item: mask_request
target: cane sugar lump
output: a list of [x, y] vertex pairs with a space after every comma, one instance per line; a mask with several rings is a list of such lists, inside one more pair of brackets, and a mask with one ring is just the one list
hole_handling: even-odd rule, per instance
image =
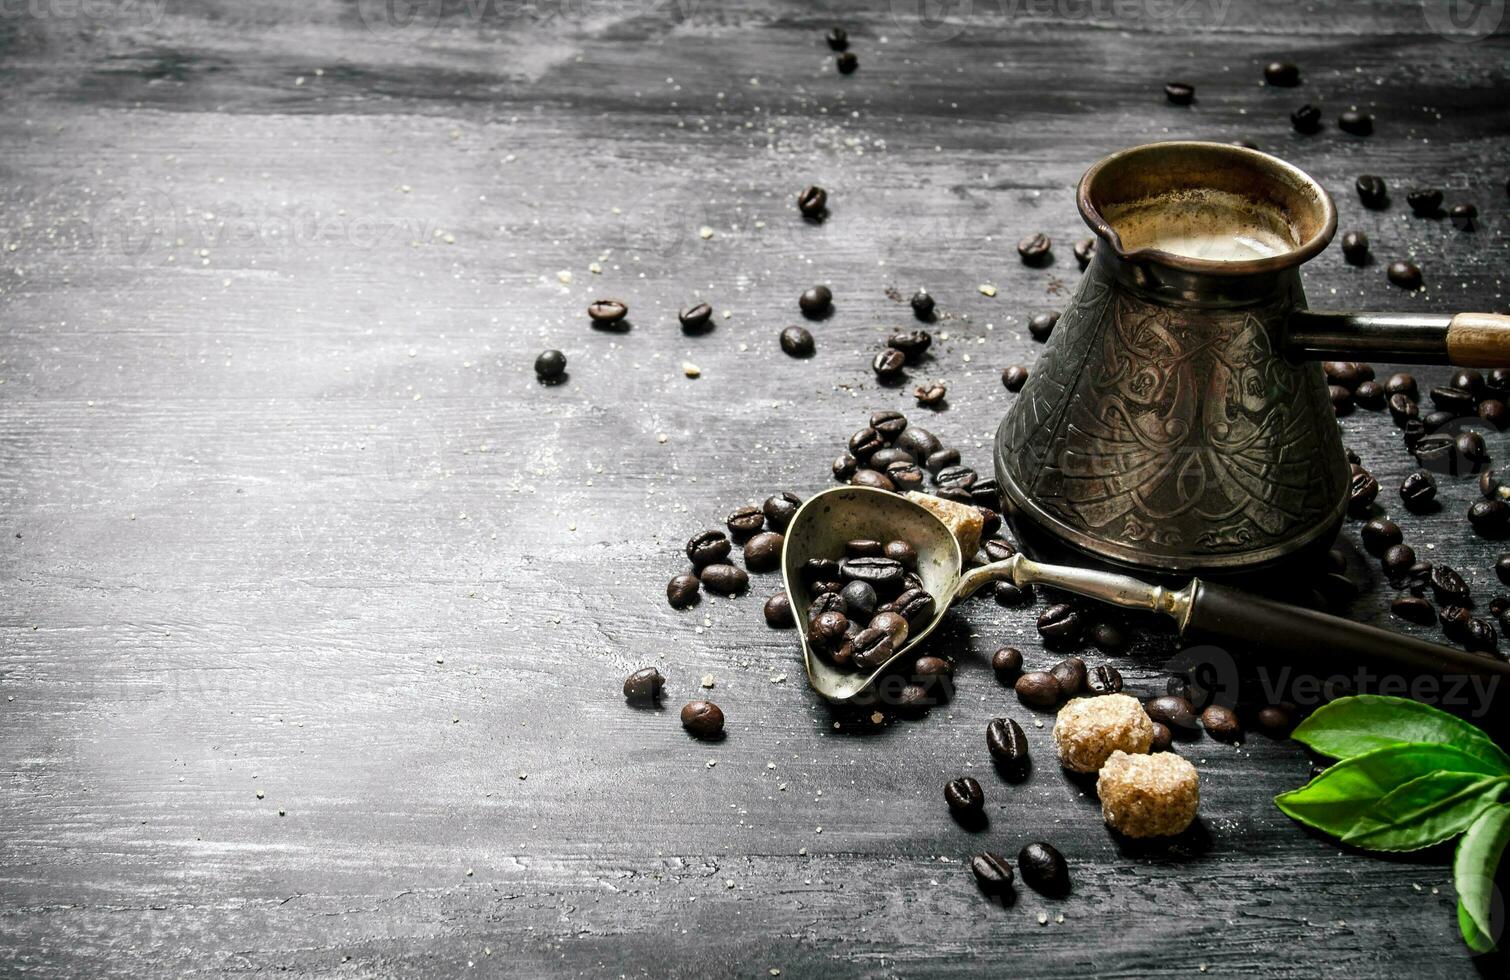
[[974, 507], [928, 494], [910, 491], [905, 495], [908, 499], [930, 511], [946, 525], [959, 543], [962, 554], [967, 562], [979, 549], [984, 520], [979, 510]]
[[1111, 828], [1128, 837], [1141, 838], [1178, 835], [1191, 825], [1197, 813], [1199, 802], [1199, 776], [1194, 766], [1178, 754], [1171, 752], [1132, 755], [1121, 751], [1112, 752], [1100, 771], [1097, 784], [1104, 820]]
[[1052, 730], [1061, 764], [1066, 768], [1083, 774], [1097, 772], [1113, 752], [1119, 750], [1129, 753], [1148, 753], [1153, 737], [1153, 723], [1138, 700], [1123, 693], [1071, 699], [1059, 712]]

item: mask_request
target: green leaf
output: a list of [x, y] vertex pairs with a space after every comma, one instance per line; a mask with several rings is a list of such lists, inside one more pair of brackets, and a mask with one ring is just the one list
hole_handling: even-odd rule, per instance
[[1476, 952], [1489, 952], [1496, 948], [1496, 934], [1493, 923], [1494, 880], [1504, 848], [1510, 843], [1510, 806], [1502, 805], [1486, 810], [1468, 830], [1459, 843], [1454, 860], [1454, 883], [1459, 896], [1458, 917], [1461, 932], [1466, 943]]
[[1485, 776], [1474, 773], [1438, 771], [1411, 780], [1393, 790], [1368, 809], [1342, 838], [1345, 843], [1370, 850], [1385, 851], [1410, 851], [1440, 843], [1464, 831], [1487, 809], [1495, 805], [1510, 776]]
[[1336, 700], [1320, 708], [1294, 730], [1292, 737], [1322, 754], [1335, 758], [1349, 758], [1383, 747], [1404, 742], [1425, 742], [1450, 745], [1496, 766], [1499, 773], [1510, 773], [1510, 757], [1480, 729], [1446, 712], [1409, 699], [1371, 695], [1360, 695]]
[[1498, 767], [1452, 746], [1427, 743], [1403, 743], [1373, 750], [1337, 763], [1303, 787], [1277, 796], [1275, 802], [1283, 812], [1302, 823], [1340, 838], [1347, 834], [1358, 820], [1376, 803], [1397, 788], [1414, 779], [1441, 770], [1496, 776], [1504, 774]]

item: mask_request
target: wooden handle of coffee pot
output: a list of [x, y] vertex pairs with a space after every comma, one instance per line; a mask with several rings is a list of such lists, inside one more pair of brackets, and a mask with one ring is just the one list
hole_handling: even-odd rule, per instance
[[1423, 364], [1449, 364], [1468, 367], [1510, 367], [1510, 316], [1485, 313], [1433, 314], [1325, 313], [1302, 310], [1294, 312], [1287, 322], [1283, 350], [1291, 359], [1368, 359]]

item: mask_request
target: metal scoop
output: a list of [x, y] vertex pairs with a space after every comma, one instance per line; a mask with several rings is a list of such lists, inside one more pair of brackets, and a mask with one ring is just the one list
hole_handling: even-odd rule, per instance
[[[864, 692], [898, 662], [908, 658], [937, 626], [953, 602], [968, 597], [989, 581], [1047, 585], [1129, 609], [1162, 614], [1174, 620], [1182, 637], [1198, 637], [1235, 647], [1256, 647], [1302, 664], [1314, 657], [1349, 659], [1408, 672], [1510, 676], [1510, 665], [1490, 656], [1467, 652], [1260, 597], [1245, 591], [1192, 578], [1183, 588], [1171, 589], [1117, 573], [1038, 563], [1021, 554], [962, 572], [965, 557], [954, 532], [933, 512], [905, 496], [871, 488], [847, 486], [822, 491], [805, 501], [786, 529], [782, 560], [782, 577], [798, 627], [807, 676], [813, 689], [830, 702], [848, 702]], [[889, 660], [873, 671], [844, 671], [813, 652], [806, 627], [810, 598], [801, 573], [807, 559], [841, 557], [847, 540], [906, 540], [918, 554], [917, 574], [935, 601], [935, 612], [927, 621], [913, 624], [906, 641]], [[961, 507], [948, 501], [929, 501], [935, 508]]]

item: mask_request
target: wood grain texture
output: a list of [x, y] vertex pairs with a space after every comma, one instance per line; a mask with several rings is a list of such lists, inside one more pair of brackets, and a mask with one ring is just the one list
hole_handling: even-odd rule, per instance
[[[1047, 665], [1029, 613], [977, 600], [951, 615], [937, 643], [961, 661], [956, 699], [918, 721], [833, 714], [804, 688], [792, 637], [765, 629], [758, 607], [775, 582], [678, 614], [661, 598], [686, 536], [775, 490], [817, 491], [844, 439], [873, 408], [911, 407], [910, 388], [877, 388], [868, 360], [921, 284], [940, 300], [934, 357], [914, 378], [948, 382], [949, 408], [914, 413], [982, 468], [1007, 399], [1000, 368], [1035, 357], [1026, 316], [1060, 304], [1075, 280], [1073, 182], [1105, 152], [1160, 137], [1247, 138], [1305, 167], [1337, 195], [1342, 227], [1367, 231], [1378, 261], [1356, 270], [1330, 250], [1306, 269], [1316, 307], [1505, 311], [1509, 39], [1454, 43], [1430, 32], [1418, 4], [957, 5], [954, 20], [920, 22], [913, 3], [460, 2], [396, 29], [366, 0], [173, 1], [0, 16], [0, 754], [0, 970], [9, 975], [173, 976], [281, 971], [297, 975], [941, 976], [988, 970], [1039, 975], [1459, 976], [1503, 966], [1470, 959], [1458, 939], [1446, 854], [1379, 860], [1305, 834], [1269, 803], [1308, 775], [1300, 748], [1266, 740], [1182, 745], [1204, 777], [1201, 828], [1172, 846], [1130, 848], [1104, 830], [1093, 794], [1054, 767], [1048, 726], [1025, 725], [1039, 765], [1027, 783], [1005, 785], [989, 770], [983, 728], [1002, 712], [1030, 720], [983, 663], [1004, 642]], [[1071, 859], [1074, 897], [988, 906], [961, 862], [985, 846], [1009, 854], [1044, 838]], [[1418, 551], [1458, 566], [1487, 597], [1500, 545], [1476, 540], [1463, 521], [1473, 481], [1444, 479], [1439, 513], [1398, 516]], [[1382, 481], [1386, 509], [1409, 463], [1387, 418], [1362, 411], [1342, 421], [1346, 439]], [[775, 345], [803, 287], [822, 280], [838, 297], [811, 361], [788, 360]], [[1376, 136], [1294, 135], [1286, 117], [1303, 101], [1375, 112]], [[1408, 217], [1402, 192], [1420, 180], [1480, 207], [1478, 232]], [[714, 746], [689, 741], [674, 714], [710, 672], [731, 733]], [[991, 827], [972, 834], [949, 821], [940, 785], [966, 771], [985, 783]], [[1172, 639], [1146, 632], [1118, 663], [1139, 693], [1161, 690]], [[1360, 551], [1350, 569], [1364, 590], [1351, 615], [1385, 625], [1390, 589]], [[619, 681], [644, 664], [669, 678], [664, 710], [626, 708]], [[599, 295], [630, 303], [630, 331], [592, 331], [583, 311]], [[838, 77], [821, 35], [836, 20], [848, 26], [861, 69]], [[1383, 213], [1360, 209], [1350, 183], [1362, 171], [1385, 176], [1396, 202]], [[811, 181], [831, 189], [831, 219], [803, 223], [791, 197]], [[1408, 296], [1385, 282], [1383, 265], [1403, 255], [1423, 265], [1426, 289]], [[1022, 268], [1013, 244], [1040, 229], [1057, 243], [1049, 269]], [[530, 366], [545, 346], [568, 352], [570, 380], [542, 388]], [[707, 337], [684, 337], [674, 312], [698, 299], [720, 311]], [[1302, 89], [1265, 89], [1259, 70], [1277, 56], [1303, 65]], [[1193, 107], [1166, 105], [1161, 85], [1176, 77], [1197, 86]]]

